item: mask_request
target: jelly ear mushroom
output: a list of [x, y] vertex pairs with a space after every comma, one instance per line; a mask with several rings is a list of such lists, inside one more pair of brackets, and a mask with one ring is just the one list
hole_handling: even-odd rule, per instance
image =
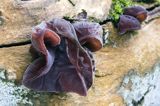
[[29, 65], [24, 74], [22, 84], [31, 89], [36, 91], [47, 92], [74, 92], [79, 94], [83, 96], [87, 96], [87, 91], [91, 86], [93, 82], [93, 71], [95, 70], [95, 66], [92, 53], [86, 48], [81, 46], [76, 34], [75, 30], [72, 24], [62, 19], [55, 19], [48, 23], [50, 24], [43, 22], [37, 26], [33, 29], [32, 40], [31, 39], [32, 45], [30, 50], [33, 55], [35, 60]]
[[95, 23], [85, 22], [81, 21], [83, 22], [77, 22], [73, 24], [74, 27], [79, 40], [82, 46], [83, 46], [87, 47], [90, 51], [94, 52], [100, 50], [102, 47], [103, 46], [102, 41], [102, 28], [99, 24]]
[[124, 9], [124, 13], [122, 14], [127, 15], [128, 15], [132, 16], [136, 18], [141, 22], [145, 20], [147, 17], [147, 13], [148, 13], [146, 9], [144, 7], [140, 6], [132, 6]]
[[[38, 39], [38, 38], [42, 40], [43, 41], [44, 40], [46, 42], [50, 42], [52, 45], [53, 46], [59, 45], [60, 43], [60, 38], [58, 34], [51, 30], [47, 28], [47, 23], [43, 21], [44, 22], [42, 22], [38, 25], [36, 26], [32, 29], [33, 33], [32, 34], [32, 38], [34, 38]], [[38, 35], [42, 37], [38, 37], [35, 35]]]
[[127, 31], [131, 31], [140, 29], [141, 27], [140, 22], [135, 18], [131, 16], [127, 15], [122, 15], [121, 14], [120, 19], [118, 23], [118, 28], [120, 36], [121, 35], [127, 32]]

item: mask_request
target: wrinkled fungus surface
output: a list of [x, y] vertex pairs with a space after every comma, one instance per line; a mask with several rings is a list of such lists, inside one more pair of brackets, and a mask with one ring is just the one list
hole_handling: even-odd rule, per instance
[[131, 31], [140, 29], [141, 27], [141, 25], [139, 21], [135, 18], [131, 16], [127, 15], [121, 15], [120, 18], [118, 25], [119, 34], [121, 34], [121, 35], [127, 32], [127, 31]]
[[91, 86], [93, 82], [93, 73], [95, 70], [95, 65], [92, 53], [92, 51], [96, 51], [100, 49], [102, 46], [102, 42], [101, 35], [102, 29], [100, 25], [95, 23], [83, 22], [78, 22], [73, 25], [69, 22], [63, 19], [53, 19], [52, 21], [48, 22], [43, 22], [39, 25], [37, 26], [33, 29], [32, 38], [32, 45], [30, 51], [35, 60], [29, 65], [24, 74], [23, 79], [23, 84], [27, 87], [34, 90], [38, 91], [57, 92], [74, 92], [84, 96], [87, 95], [87, 91]]

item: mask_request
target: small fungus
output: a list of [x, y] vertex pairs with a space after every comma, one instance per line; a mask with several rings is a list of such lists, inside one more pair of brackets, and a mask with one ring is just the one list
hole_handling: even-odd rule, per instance
[[119, 34], [121, 35], [127, 32], [128, 31], [139, 30], [141, 27], [141, 25], [139, 21], [135, 18], [131, 16], [127, 15], [121, 15], [119, 20], [118, 25]]
[[128, 15], [132, 16], [136, 18], [141, 22], [145, 20], [147, 17], [147, 13], [148, 13], [146, 9], [144, 7], [140, 6], [131, 6], [133, 7], [129, 7], [124, 9], [124, 13], [122, 14], [127, 15]]

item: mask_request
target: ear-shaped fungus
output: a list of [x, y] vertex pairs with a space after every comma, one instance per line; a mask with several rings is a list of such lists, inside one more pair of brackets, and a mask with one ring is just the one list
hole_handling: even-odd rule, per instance
[[129, 7], [124, 9], [124, 13], [122, 14], [127, 15], [128, 15], [132, 16], [136, 18], [141, 22], [145, 20], [147, 17], [147, 11], [144, 7], [140, 6], [131, 6], [133, 7]]
[[72, 24], [62, 19], [55, 19], [50, 22], [47, 23], [43, 23], [39, 26], [37, 26], [32, 34], [32, 46], [31, 53], [34, 53], [34, 55], [38, 55], [31, 65], [27, 68], [24, 74], [23, 79], [23, 84], [27, 87], [34, 90], [38, 91], [57, 92], [74, 92], [84, 96], [87, 94], [87, 90], [92, 86], [93, 80], [94, 63], [92, 54], [89, 49], [85, 48], [85, 46], [82, 47], [78, 39], [74, 28]]
[[120, 36], [121, 35], [127, 32], [128, 31], [137, 30], [141, 28], [140, 22], [135, 18], [131, 16], [127, 15], [122, 15], [121, 14], [120, 19], [118, 23], [118, 28]]
[[102, 33], [102, 27], [97, 23], [92, 23], [83, 21], [81, 22], [77, 22], [73, 24], [73, 25], [75, 29], [79, 40], [82, 46], [86, 46], [90, 51], [94, 52], [102, 48], [103, 44], [102, 43], [102, 35], [101, 37]]

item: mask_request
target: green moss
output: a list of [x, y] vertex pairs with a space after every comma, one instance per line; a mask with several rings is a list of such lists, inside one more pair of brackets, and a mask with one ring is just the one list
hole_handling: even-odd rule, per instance
[[160, 3], [160, 0], [155, 0], [159, 3]]
[[65, 16], [62, 18], [72, 23], [75, 21], [77, 20], [72, 17], [68, 16]]
[[101, 21], [101, 20], [94, 17], [89, 16], [88, 19], [90, 22], [95, 22], [100, 23]]
[[111, 18], [114, 23], [117, 23], [121, 14], [123, 13], [123, 9], [126, 7], [132, 6], [133, 4], [134, 3], [130, 0], [112, 0], [112, 5], [110, 11], [109, 17]]

